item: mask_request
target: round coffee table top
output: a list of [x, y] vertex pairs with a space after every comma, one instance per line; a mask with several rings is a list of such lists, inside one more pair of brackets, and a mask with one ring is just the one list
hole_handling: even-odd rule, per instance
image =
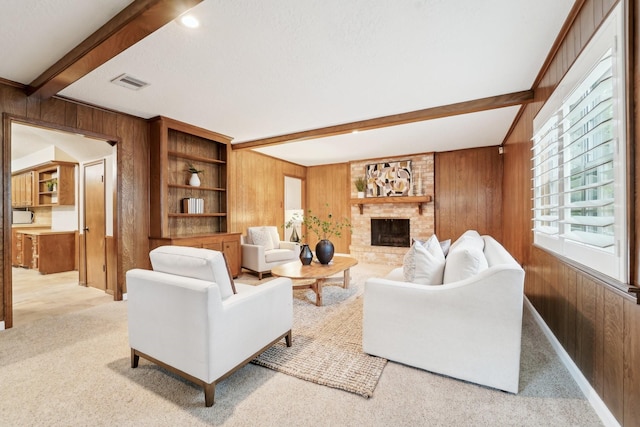
[[333, 275], [348, 269], [358, 264], [357, 259], [347, 256], [334, 256], [332, 260], [329, 264], [321, 264], [317, 262], [313, 262], [307, 266], [304, 265], [298, 260], [279, 265], [271, 269], [272, 275], [294, 279], [319, 279], [326, 278]]

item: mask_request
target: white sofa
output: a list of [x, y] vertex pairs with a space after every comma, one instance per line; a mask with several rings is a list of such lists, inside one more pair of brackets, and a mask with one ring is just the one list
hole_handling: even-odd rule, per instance
[[[395, 269], [385, 278], [370, 278], [365, 282], [363, 324], [363, 352], [418, 368], [513, 393], [518, 393], [519, 380], [524, 280], [524, 270], [496, 240], [489, 236], [481, 236], [486, 267], [470, 277], [441, 285], [428, 285], [404, 282], [403, 268]], [[456, 250], [453, 243], [443, 271], [445, 276], [465, 270], [465, 266], [457, 265], [461, 258], [451, 254]]]
[[293, 261], [298, 259], [300, 254], [300, 245], [295, 242], [281, 241], [276, 226], [261, 226], [259, 227], [249, 227], [246, 236], [241, 236], [242, 267], [258, 274], [259, 280], [262, 280], [263, 274], [269, 272], [274, 267], [281, 264]]
[[222, 253], [206, 249], [172, 246], [163, 246], [153, 250], [150, 255], [154, 271], [136, 269], [126, 272], [129, 341], [131, 349], [131, 367], [136, 368], [141, 356], [203, 387], [206, 407], [214, 404], [215, 385], [280, 339], [285, 338], [287, 346], [291, 346], [292, 310], [292, 284], [290, 279], [279, 278], [258, 286], [234, 283], [228, 271]]

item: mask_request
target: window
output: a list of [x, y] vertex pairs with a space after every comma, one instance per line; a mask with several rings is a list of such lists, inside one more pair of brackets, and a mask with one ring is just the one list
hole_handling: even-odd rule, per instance
[[568, 72], [534, 120], [533, 157], [533, 227], [535, 244], [588, 267], [624, 283], [628, 282], [626, 211], [625, 110], [624, 50], [619, 45], [622, 40], [621, 6], [619, 4]]

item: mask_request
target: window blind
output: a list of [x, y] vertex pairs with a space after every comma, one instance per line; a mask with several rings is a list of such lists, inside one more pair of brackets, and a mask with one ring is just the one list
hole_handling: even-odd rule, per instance
[[610, 276], [622, 282], [628, 281], [628, 268], [626, 244], [626, 191], [625, 132], [623, 59], [616, 43], [621, 37], [620, 5], [618, 6], [563, 79], [535, 119], [532, 152], [532, 178], [534, 243]]

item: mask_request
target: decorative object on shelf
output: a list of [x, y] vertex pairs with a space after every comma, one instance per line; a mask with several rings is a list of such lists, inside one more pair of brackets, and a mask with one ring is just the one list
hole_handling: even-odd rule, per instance
[[367, 164], [366, 169], [367, 197], [381, 197], [408, 196], [411, 192], [412, 181], [411, 160], [406, 160], [402, 161]]
[[201, 184], [201, 182], [197, 173], [192, 173], [190, 178], [189, 183], [190, 186], [199, 187]]
[[329, 264], [334, 256], [334, 246], [332, 242], [327, 239], [321, 239], [316, 245], [316, 256], [318, 260], [321, 264]]
[[57, 178], [52, 178], [54, 179], [51, 179], [46, 182], [47, 188], [47, 190], [53, 192], [57, 190]]
[[308, 244], [302, 244], [299, 258], [303, 265], [310, 265], [312, 261], [313, 257], [313, 254], [310, 249]]
[[355, 179], [354, 184], [357, 190], [357, 194], [358, 198], [364, 198], [365, 196], [366, 180], [364, 176], [359, 176]]
[[190, 179], [189, 180], [189, 184], [190, 186], [199, 187], [201, 184], [199, 176], [200, 173], [204, 173], [204, 171], [203, 170], [199, 170], [191, 163], [187, 163], [187, 167], [186, 171], [190, 173], [191, 173]]
[[204, 214], [204, 199], [200, 198], [182, 198], [182, 212], [190, 214]]

